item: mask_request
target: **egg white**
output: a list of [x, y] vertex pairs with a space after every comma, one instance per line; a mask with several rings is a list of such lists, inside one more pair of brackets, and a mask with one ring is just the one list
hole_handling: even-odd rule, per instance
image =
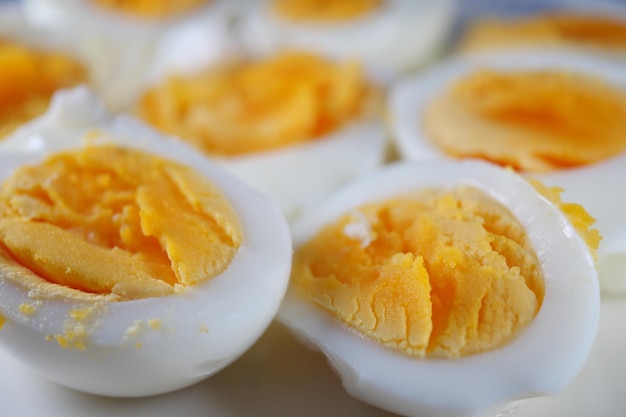
[[86, 56], [91, 67], [98, 71], [99, 78], [103, 79], [103, 87], [97, 90], [112, 111], [122, 111], [128, 106], [145, 82], [163, 76], [161, 72], [182, 71], [194, 66], [218, 62], [229, 56], [235, 47], [230, 35], [230, 27], [233, 16], [232, 7], [228, 0], [213, 0], [206, 5], [187, 13], [170, 18], [154, 20], [134, 18], [106, 10], [88, 0], [23, 0], [23, 9], [27, 20], [33, 25], [70, 36], [74, 41], [74, 47]]
[[366, 402], [402, 415], [446, 417], [494, 416], [500, 409], [515, 407], [517, 400], [559, 392], [574, 379], [582, 367], [591, 348], [595, 336], [599, 314], [599, 293], [596, 270], [588, 248], [559, 209], [542, 197], [522, 178], [513, 173], [481, 161], [429, 161], [396, 163], [360, 179], [302, 215], [292, 225], [292, 235], [295, 248], [309, 240], [324, 226], [354, 208], [367, 203], [379, 201], [422, 188], [449, 188], [459, 186], [474, 186], [507, 207], [524, 227], [537, 255], [545, 277], [545, 299], [534, 321], [512, 341], [499, 349], [457, 359], [415, 359], [387, 348], [349, 328], [337, 319], [303, 299], [290, 289], [277, 318], [298, 336], [324, 352], [350, 394]]
[[[152, 153], [192, 167], [215, 184], [224, 194], [240, 218], [244, 237], [242, 244], [228, 268], [218, 276], [169, 296], [91, 305], [87, 302], [68, 297], [38, 298], [19, 285], [0, 276], [0, 314], [7, 319], [0, 331], [0, 346], [49, 379], [74, 389], [102, 395], [129, 397], [158, 394], [187, 386], [211, 375], [236, 359], [258, 339], [274, 317], [286, 289], [291, 261], [291, 243], [287, 224], [279, 209], [268, 199], [260, 195], [184, 144], [162, 137], [149, 128], [127, 117], [111, 117], [91, 92], [83, 87], [57, 94], [48, 113], [26, 126], [0, 144], [0, 181], [22, 165], [40, 162], [52, 153], [82, 147], [84, 133], [98, 131], [97, 143], [111, 143]], [[93, 307], [95, 316], [89, 319], [86, 349], [62, 348], [51, 336], [65, 334], [69, 311]], [[34, 313], [25, 315], [19, 311], [23, 303], [36, 306]]]
[[[524, 69], [552, 69], [577, 72], [601, 78], [611, 85], [626, 92], [626, 73], [621, 66], [610, 61], [591, 56], [569, 52], [543, 52], [526, 50], [521, 51], [454, 57], [435, 66], [423, 74], [402, 80], [393, 87], [389, 99], [392, 135], [401, 157], [407, 160], [435, 159], [450, 160], [427, 136], [421, 118], [433, 98], [444, 91], [457, 80], [477, 69], [492, 68], [504, 71], [512, 71]], [[527, 174], [540, 179], [547, 185], [564, 187], [563, 200], [581, 204], [597, 221], [596, 225], [603, 237], [598, 253], [600, 278], [603, 291], [626, 294], [626, 221], [623, 214], [626, 210], [626, 198], [621, 180], [626, 177], [626, 151], [612, 158], [589, 165], [541, 174]]]
[[238, 37], [253, 53], [265, 55], [287, 48], [293, 48], [311, 51], [335, 59], [346, 59], [350, 58], [362, 60], [370, 72], [376, 75], [379, 81], [389, 81], [401, 74], [411, 70], [431, 59], [441, 50], [451, 31], [455, 8], [455, 2], [451, 0], [428, 1], [422, 0], [386, 0], [379, 9], [351, 20], [325, 23], [292, 22], [274, 14], [271, 9], [270, 0], [263, 0], [256, 2], [241, 2], [241, 17], [237, 29]]

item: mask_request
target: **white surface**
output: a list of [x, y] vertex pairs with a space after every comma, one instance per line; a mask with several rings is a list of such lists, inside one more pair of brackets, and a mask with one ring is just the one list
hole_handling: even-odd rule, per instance
[[[213, 377], [192, 387], [170, 394], [140, 399], [115, 399], [82, 394], [44, 380], [0, 350], [0, 416], [5, 417], [86, 417], [114, 416], [119, 417], [204, 417], [208, 416], [231, 417], [350, 417], [388, 417], [392, 415], [351, 398], [346, 394], [321, 353], [309, 351], [294, 340], [283, 326], [274, 323], [265, 335], [239, 360]], [[623, 392], [626, 382], [626, 336], [621, 323], [626, 314], [626, 299], [605, 298], [603, 302], [598, 339], [584, 370], [568, 390], [557, 397], [530, 400], [513, 413], [510, 417], [623, 417], [626, 409], [626, 397]]]

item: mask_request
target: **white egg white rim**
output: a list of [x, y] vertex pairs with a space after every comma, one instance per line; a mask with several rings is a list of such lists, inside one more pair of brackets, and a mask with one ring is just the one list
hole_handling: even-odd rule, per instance
[[499, 52], [470, 55], [456, 56], [432, 67], [424, 73], [398, 81], [391, 88], [388, 101], [391, 117], [390, 127], [395, 142], [402, 157], [411, 160], [429, 158], [452, 159], [430, 140], [423, 126], [422, 118], [428, 106], [437, 95], [442, 93], [457, 80], [476, 70], [484, 68], [492, 68], [504, 71], [547, 69], [573, 71], [598, 77], [617, 88], [626, 90], [626, 72], [620, 64], [609, 60], [576, 52], [556, 51], [548, 51], [526, 49], [512, 52]]
[[[448, 162], [428, 161], [395, 164], [362, 178], [339, 192], [319, 206], [299, 217], [291, 226], [295, 248], [309, 239], [325, 224], [360, 205], [426, 187], [444, 188], [465, 185], [475, 186], [507, 207], [522, 224], [531, 240], [545, 275], [545, 299], [534, 321], [511, 342], [499, 349], [454, 360], [414, 359], [387, 349], [349, 329], [329, 314], [313, 306], [289, 290], [277, 319], [321, 349], [338, 370], [348, 391], [357, 397], [392, 411], [408, 415], [415, 414], [420, 406], [477, 412], [491, 406], [512, 400], [557, 392], [565, 387], [580, 371], [593, 344], [599, 316], [599, 286], [593, 260], [586, 245], [558, 208], [539, 195], [529, 184], [517, 175], [481, 161]], [[385, 355], [385, 362], [377, 363], [375, 355]], [[370, 392], [383, 393], [376, 400]]]
[[[84, 147], [84, 134], [96, 130], [100, 136], [95, 143], [111, 143], [148, 152], [191, 167], [214, 183], [223, 193], [239, 216], [244, 237], [243, 243], [226, 270], [217, 276], [174, 295], [127, 301], [104, 302], [107, 319], [92, 328], [87, 343], [101, 346], [119, 345], [125, 334], [138, 318], [161, 317], [165, 328], [179, 323], [170, 323], [170, 312], [175, 310], [188, 311], [194, 319], [199, 313], [204, 317], [218, 317], [225, 323], [245, 315], [254, 315], [254, 321], [263, 316], [267, 326], [273, 317], [286, 290], [291, 262], [291, 241], [286, 221], [275, 204], [230, 175], [196, 151], [179, 141], [163, 137], [150, 128], [131, 118], [123, 116], [111, 117], [98, 105], [96, 97], [85, 87], [57, 93], [47, 114], [25, 126], [0, 143], [0, 182], [20, 166], [40, 162], [52, 153]], [[67, 297], [46, 299], [33, 315], [25, 316], [18, 311], [22, 303], [36, 304], [37, 299], [30, 299], [27, 289], [11, 282], [0, 280], [0, 308], [3, 315], [16, 324], [29, 327], [40, 333], [55, 334], [63, 333], [63, 319], [71, 309], [89, 307], [92, 303]], [[260, 297], [266, 297], [264, 302], [270, 307], [261, 312], [258, 307]], [[190, 310], [190, 303], [196, 308], [201, 304], [201, 312]], [[72, 124], [73, 117], [85, 125]], [[207, 303], [199, 304], [201, 299], [206, 299]], [[254, 210], [244, 210], [245, 206]]]

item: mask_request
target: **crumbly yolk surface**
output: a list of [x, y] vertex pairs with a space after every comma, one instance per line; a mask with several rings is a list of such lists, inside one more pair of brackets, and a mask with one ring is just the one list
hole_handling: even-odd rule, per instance
[[0, 40], [0, 139], [6, 136], [21, 125], [45, 112], [52, 95], [56, 90], [77, 85], [87, 80], [87, 72], [81, 64], [71, 57], [59, 52], [48, 52], [37, 50], [21, 44]]
[[17, 263], [32, 273], [22, 275], [28, 285], [54, 284], [49, 290], [58, 291], [63, 287], [88, 293], [110, 295], [119, 300], [133, 299], [173, 294], [176, 285], [190, 286], [211, 278], [226, 269], [242, 242], [242, 232], [237, 215], [220, 191], [210, 182], [191, 169], [146, 153], [110, 146], [90, 146], [80, 150], [53, 155], [39, 165], [22, 167], [3, 183], [0, 189], [0, 245], [3, 261]]
[[179, 15], [190, 12], [202, 6], [211, 2], [213, 0], [92, 0], [94, 4], [113, 11], [140, 18], [151, 19], [157, 19], [166, 18]]
[[214, 155], [235, 155], [278, 148], [307, 141], [332, 131], [348, 121], [362, 114], [373, 91], [364, 79], [360, 65], [350, 62], [336, 65], [313, 55], [301, 53], [285, 53], [265, 60], [237, 65], [229, 68], [215, 69], [188, 78], [171, 77], [165, 83], [150, 90], [143, 96], [136, 110], [139, 117], [166, 133], [181, 137], [205, 152]]
[[364, 16], [376, 10], [382, 6], [384, 0], [344, 0], [340, 1], [332, 0], [273, 0], [272, 7], [274, 13], [279, 16], [290, 20], [299, 21], [330, 22], [348, 20]]
[[534, 318], [542, 302], [544, 291], [543, 274], [537, 258], [523, 228], [507, 209], [475, 188], [464, 187], [446, 191], [428, 190], [361, 207], [327, 226], [295, 253], [292, 283], [303, 296], [365, 334], [385, 345], [416, 357], [426, 356], [452, 358], [493, 349], [509, 341]]
[[424, 124], [430, 138], [447, 153], [459, 157], [478, 157], [503, 165], [510, 165], [519, 170], [541, 172], [595, 163], [616, 155], [626, 149], [626, 93], [598, 79], [586, 75], [545, 70], [529, 71], [499, 72], [492, 70], [479, 70], [468, 75], [456, 82], [450, 89], [434, 99], [426, 110]]
[[559, 14], [549, 14], [523, 19], [504, 21], [491, 19], [479, 20], [470, 27], [461, 43], [461, 50], [471, 51], [515, 45], [533, 44], [537, 45], [548, 46], [567, 44], [596, 47], [606, 49], [618, 50], [626, 48], [626, 23], [622, 20], [615, 19], [609, 16], [591, 15]]

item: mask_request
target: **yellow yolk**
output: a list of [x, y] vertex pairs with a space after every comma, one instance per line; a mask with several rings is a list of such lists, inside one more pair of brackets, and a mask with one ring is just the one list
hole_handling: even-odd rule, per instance
[[72, 58], [62, 53], [39, 51], [19, 44], [0, 41], [0, 139], [6, 136], [21, 125], [45, 112], [52, 95], [56, 90], [74, 86], [86, 81], [87, 73], [84, 67]]
[[478, 157], [503, 165], [510, 165], [520, 170], [540, 172], [595, 163], [619, 154], [626, 148], [626, 93], [592, 77], [579, 74], [547, 71], [521, 71], [506, 73], [489, 70], [480, 70], [467, 75], [445, 92], [431, 102], [424, 115], [424, 125], [429, 137], [448, 154], [458, 157]]
[[[39, 288], [42, 284], [51, 283], [50, 291], [59, 291], [59, 287], [95, 294], [109, 295], [118, 300], [133, 299], [173, 294], [176, 285], [191, 286], [217, 275], [228, 266], [243, 238], [237, 215], [218, 189], [210, 182], [191, 169], [146, 153], [110, 146], [92, 146], [80, 150], [53, 155], [39, 165], [22, 167], [6, 180], [0, 189], [0, 249], [5, 277], [24, 280], [24, 284]], [[30, 271], [19, 273], [20, 266]]]
[[478, 50], [515, 45], [534, 44], [545, 46], [549, 46], [557, 44], [578, 44], [582, 46], [590, 46], [608, 49], [626, 49], [626, 23], [609, 17], [586, 15], [562, 14], [550, 14], [529, 18], [509, 21], [487, 20], [479, 20], [471, 26], [461, 43], [461, 50]]
[[326, 0], [274, 0], [272, 4], [273, 11], [279, 16], [290, 20], [299, 21], [310, 21], [323, 22], [342, 21], [360, 17], [369, 14], [382, 6], [383, 0], [344, 0], [340, 1]]
[[166, 133], [180, 137], [208, 154], [217, 155], [234, 155], [272, 149], [304, 142], [328, 133], [355, 117], [363, 114], [367, 99], [372, 97], [372, 91], [365, 81], [359, 65], [352, 62], [334, 65], [310, 54], [286, 53], [266, 60], [240, 65], [233, 68], [211, 70], [193, 77], [172, 77], [163, 84], [147, 92], [141, 100], [136, 111], [141, 118]]
[[114, 11], [140, 18], [153, 19], [165, 18], [190, 12], [205, 4], [207, 4], [212, 0], [118, 0], [91, 0], [97, 5], [108, 9]]
[[417, 357], [426, 356], [452, 358], [493, 349], [509, 341], [534, 318], [543, 300], [544, 284], [541, 267], [523, 228], [508, 210], [477, 189], [464, 187], [446, 191], [428, 190], [361, 207], [327, 226], [295, 253], [292, 282], [302, 295], [368, 336], [387, 346]]

